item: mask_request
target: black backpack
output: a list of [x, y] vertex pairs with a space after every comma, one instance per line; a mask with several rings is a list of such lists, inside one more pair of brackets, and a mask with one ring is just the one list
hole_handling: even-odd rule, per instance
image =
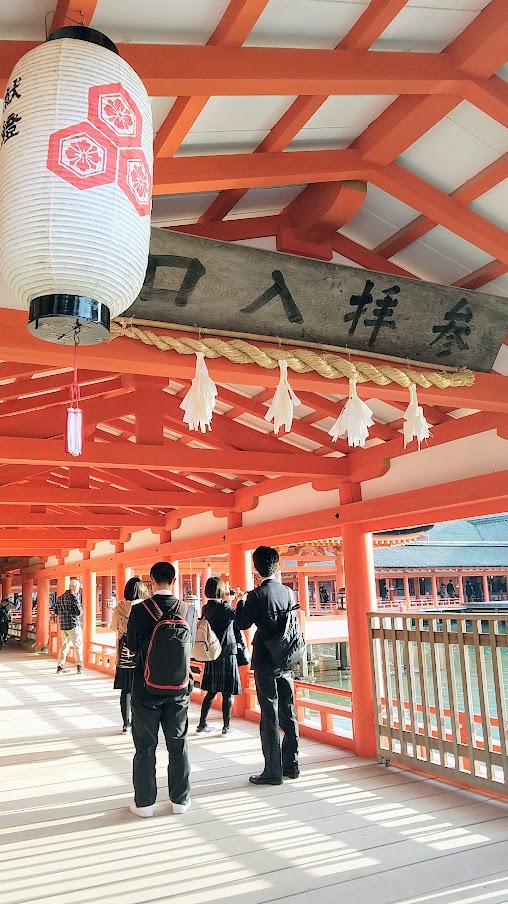
[[[186, 619], [188, 608], [186, 604], [179, 603], [175, 611], [168, 614], [163, 611], [154, 599], [141, 600], [143, 605], [155, 622], [148, 646], [144, 664], [144, 679], [147, 690], [155, 695], [163, 696], [181, 693], [187, 689], [190, 678], [190, 656], [192, 648], [192, 634]], [[183, 604], [183, 615], [178, 611]]]

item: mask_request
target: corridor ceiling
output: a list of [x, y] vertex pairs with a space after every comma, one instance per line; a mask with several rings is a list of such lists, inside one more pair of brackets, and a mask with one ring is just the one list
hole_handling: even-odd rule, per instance
[[[0, 0], [0, 80], [3, 92], [15, 61], [54, 28], [80, 21], [106, 33], [144, 81], [152, 99], [155, 149], [153, 224], [207, 236], [500, 295], [508, 295], [508, 0], [177, 0], [74, 0], [53, 4], [39, 0]], [[60, 448], [69, 386], [69, 360], [8, 353], [9, 343], [4, 331], [0, 346], [0, 448], [6, 437], [20, 439], [13, 462], [0, 453], [0, 554], [27, 556], [37, 543], [41, 556], [107, 539], [121, 543], [130, 531], [146, 527], [163, 531], [184, 514], [230, 509], [232, 493], [248, 495], [258, 483], [284, 489], [302, 483], [302, 475], [267, 470], [269, 453], [307, 458], [311, 480], [324, 489], [330, 476], [311, 463], [351, 452], [343, 441], [333, 445], [328, 433], [347, 390], [327, 392], [322, 383], [296, 388], [301, 401], [291, 433], [275, 437], [264, 419], [277, 377], [272, 373], [246, 377], [219, 370], [219, 404], [211, 432], [204, 437], [187, 431], [178, 406], [190, 383], [190, 361], [170, 377], [144, 376], [141, 365], [130, 370], [124, 357], [80, 372], [88, 446], [109, 445], [111, 456], [68, 468], [65, 459], [48, 464], [30, 441], [50, 440], [48, 449]], [[152, 442], [146, 411], [161, 414], [165, 447], [220, 451], [224, 467], [170, 469], [132, 458], [131, 467], [117, 464], [135, 443]], [[425, 409], [436, 443], [457, 435], [457, 419], [469, 422], [458, 430], [463, 436], [495, 427], [496, 405], [467, 404], [458, 396], [431, 400]], [[376, 422], [366, 449], [349, 454], [350, 466], [360, 467], [375, 460], [371, 449], [388, 442], [394, 455], [402, 451], [402, 414], [408, 402], [372, 389], [371, 403]], [[252, 471], [235, 471], [235, 451], [254, 452]], [[0, 309], [17, 307], [4, 285], [0, 285]], [[508, 375], [508, 353], [504, 345], [495, 367]], [[31, 459], [22, 446], [36, 449]]]

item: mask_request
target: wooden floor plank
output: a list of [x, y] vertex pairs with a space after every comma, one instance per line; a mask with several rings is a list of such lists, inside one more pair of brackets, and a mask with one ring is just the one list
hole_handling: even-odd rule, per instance
[[[56, 676], [53, 660], [7, 648], [0, 652], [0, 721], [2, 784], [0, 823], [0, 855], [2, 866], [1, 904], [157, 904], [165, 902], [192, 904], [220, 901], [248, 904], [327, 904], [338, 900], [350, 904], [467, 904], [482, 900], [495, 904], [508, 901], [508, 884], [503, 870], [508, 854], [508, 807], [407, 772], [385, 767], [308, 739], [302, 739], [300, 780], [277, 787], [251, 787], [247, 776], [261, 767], [258, 725], [237, 720], [238, 733], [229, 738], [195, 735], [199, 709], [192, 706], [190, 736], [193, 790], [193, 808], [181, 818], [172, 816], [167, 799], [166, 756], [161, 750], [158, 766], [159, 796], [154, 820], [140, 820], [130, 815], [132, 737], [120, 734], [118, 697], [109, 678], [89, 671], [80, 679], [75, 675]], [[211, 717], [220, 724], [220, 712]]]

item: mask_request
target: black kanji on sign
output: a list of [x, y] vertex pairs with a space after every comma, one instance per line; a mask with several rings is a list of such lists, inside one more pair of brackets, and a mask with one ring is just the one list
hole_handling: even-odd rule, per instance
[[443, 346], [436, 356], [441, 357], [449, 356], [452, 352], [452, 345], [455, 344], [461, 352], [470, 348], [464, 337], [471, 335], [471, 327], [468, 326], [473, 317], [473, 312], [467, 303], [467, 299], [461, 298], [444, 316], [446, 323], [433, 326], [432, 330], [436, 335], [431, 344], [432, 345], [438, 342], [442, 342]]
[[18, 90], [21, 80], [21, 76], [13, 80], [12, 84], [7, 87], [4, 99], [4, 110], [12, 102], [14, 98], [18, 98], [22, 97]]
[[369, 305], [373, 303], [372, 289], [374, 288], [374, 284], [371, 280], [367, 280], [361, 295], [354, 295], [350, 297], [350, 304], [356, 307], [356, 311], [348, 313], [344, 317], [344, 322], [352, 321], [349, 330], [349, 335], [353, 335], [360, 320]]
[[[198, 283], [206, 271], [204, 266], [198, 259], [176, 255], [154, 255], [150, 254], [147, 269], [143, 286], [139, 296], [141, 300], [151, 300], [155, 298], [160, 298], [166, 300], [173, 300], [177, 307], [185, 307], [188, 303], [192, 294]], [[187, 269], [181, 285], [178, 290], [154, 287], [157, 270], [161, 268], [179, 268]]]
[[241, 310], [242, 313], [252, 314], [258, 311], [278, 295], [281, 300], [285, 315], [290, 323], [303, 323], [304, 319], [285, 282], [283, 275], [278, 269], [271, 272], [274, 284], [261, 295], [253, 302]]
[[1, 145], [11, 138], [19, 134], [17, 129], [17, 125], [21, 120], [21, 116], [11, 112], [4, 121], [2, 125], [1, 134]]
[[380, 329], [383, 327], [396, 328], [395, 320], [391, 319], [399, 300], [392, 297], [400, 292], [400, 287], [396, 285], [381, 291], [384, 297], [376, 300], [376, 306], [373, 311], [373, 315], [372, 319], [364, 319], [364, 325], [374, 328], [368, 343], [369, 348], [373, 347]]

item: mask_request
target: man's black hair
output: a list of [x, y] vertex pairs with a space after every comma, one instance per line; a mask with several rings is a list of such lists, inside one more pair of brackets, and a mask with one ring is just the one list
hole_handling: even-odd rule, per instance
[[165, 584], [170, 585], [174, 582], [176, 573], [173, 565], [169, 562], [160, 561], [154, 564], [150, 570], [150, 576], [156, 584], [160, 585]]
[[260, 576], [265, 578], [273, 575], [279, 566], [279, 555], [276, 549], [266, 546], [258, 546], [253, 553], [253, 563], [256, 570]]

